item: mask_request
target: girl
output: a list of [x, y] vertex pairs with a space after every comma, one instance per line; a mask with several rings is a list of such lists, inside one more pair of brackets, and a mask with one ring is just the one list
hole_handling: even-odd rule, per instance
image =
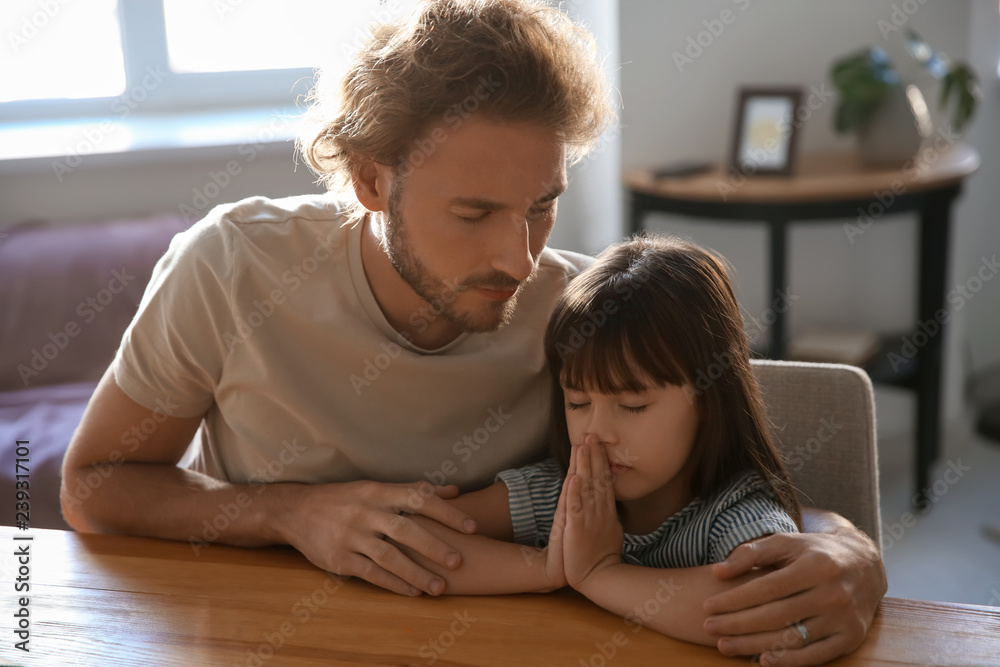
[[763, 573], [725, 582], [676, 568], [703, 568], [723, 560], [739, 544], [776, 532], [795, 532], [801, 528], [800, 512], [784, 466], [770, 438], [761, 397], [752, 373], [742, 319], [722, 262], [709, 252], [679, 239], [640, 236], [602, 252], [595, 263], [574, 279], [557, 302], [545, 336], [545, 350], [553, 380], [552, 460], [499, 474], [495, 485], [453, 500], [478, 520], [479, 535], [463, 535], [418, 515], [411, 517], [443, 537], [462, 554], [462, 566], [449, 572], [407, 549], [408, 554], [446, 580], [448, 594], [484, 594], [555, 590], [568, 584], [607, 610], [676, 638], [712, 645], [717, 641], [704, 632], [702, 602], [710, 595]]

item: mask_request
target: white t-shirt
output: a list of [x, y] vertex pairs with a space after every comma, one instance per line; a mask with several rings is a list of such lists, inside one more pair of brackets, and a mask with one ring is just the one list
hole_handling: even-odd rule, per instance
[[[439, 484], [457, 483], [463, 492], [488, 485], [497, 472], [545, 457], [551, 383], [543, 351], [543, 334], [554, 302], [567, 283], [592, 258], [568, 252], [544, 250], [536, 279], [521, 291], [513, 321], [494, 333], [464, 334], [439, 350], [418, 349], [397, 333], [385, 319], [367, 283], [361, 260], [361, 224], [345, 225], [344, 209], [333, 196], [312, 195], [273, 200], [257, 197], [217, 208], [189, 230], [176, 236], [155, 269], [134, 320], [126, 331], [112, 367], [118, 386], [139, 405], [175, 416], [206, 415], [189, 452], [190, 468], [236, 484], [266, 481], [332, 482], [366, 479], [396, 483], [427, 479]], [[149, 430], [145, 426], [121, 437], [122, 445], [135, 452]], [[431, 308], [413, 318], [435, 317]]]

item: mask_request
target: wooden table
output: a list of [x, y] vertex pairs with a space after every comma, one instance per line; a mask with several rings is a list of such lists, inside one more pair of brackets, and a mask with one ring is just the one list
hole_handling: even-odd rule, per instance
[[[945, 303], [951, 204], [960, 193], [963, 181], [977, 170], [981, 161], [975, 149], [960, 143], [953, 146], [937, 137], [912, 161], [897, 169], [865, 167], [855, 153], [803, 154], [792, 177], [748, 176], [719, 165], [709, 172], [686, 178], [655, 178], [650, 170], [627, 170], [623, 178], [631, 199], [630, 231], [641, 231], [647, 213], [657, 211], [708, 219], [766, 223], [770, 239], [770, 296], [788, 287], [786, 264], [788, 226], [792, 223], [846, 219], [844, 244], [864, 243], [864, 231], [887, 215], [913, 211], [919, 213], [919, 239], [917, 263], [918, 300], [914, 330], [919, 331], [919, 323], [939, 321], [935, 335], [918, 334], [928, 340], [917, 347], [916, 364], [884, 364], [872, 374], [872, 379], [914, 389], [917, 393], [914, 504], [921, 510], [930, 504], [923, 491], [928, 487], [930, 467], [938, 457], [944, 327], [937, 315]], [[785, 347], [785, 313], [778, 310], [770, 327], [769, 357], [782, 359]], [[903, 347], [897, 336], [892, 339], [897, 349]], [[904, 352], [899, 358], [909, 359], [914, 355]], [[890, 350], [882, 351], [883, 361]]]
[[[291, 548], [245, 549], [211, 545], [196, 555], [188, 544], [150, 539], [0, 527], [3, 620], [0, 624], [0, 664], [41, 665], [179, 665], [244, 666], [281, 665], [616, 665], [676, 664], [702, 666], [746, 664], [746, 660], [724, 658], [713, 649], [672, 640], [648, 629], [638, 631], [570, 590], [552, 594], [487, 597], [405, 598], [356, 580], [340, 580], [318, 569]], [[856, 652], [831, 665], [1000, 665], [1000, 608], [891, 599], [884, 601], [867, 640]], [[13, 617], [18, 601], [12, 585], [20, 567], [12, 553], [21, 545], [30, 545], [30, 654], [14, 649]]]

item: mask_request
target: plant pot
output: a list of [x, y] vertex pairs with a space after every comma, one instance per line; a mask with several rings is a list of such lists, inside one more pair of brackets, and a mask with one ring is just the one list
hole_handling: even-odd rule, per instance
[[895, 85], [890, 88], [883, 101], [864, 124], [858, 129], [859, 151], [863, 162], [868, 165], [882, 167], [900, 167], [917, 154], [924, 140], [932, 134], [933, 127], [925, 100], [918, 87], [911, 85]]

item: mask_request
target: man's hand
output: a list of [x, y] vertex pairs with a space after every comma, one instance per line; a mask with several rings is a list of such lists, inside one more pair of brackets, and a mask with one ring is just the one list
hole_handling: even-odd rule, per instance
[[283, 484], [269, 487], [267, 493], [280, 490], [284, 495], [272, 520], [284, 541], [298, 549], [316, 566], [341, 576], [355, 576], [381, 587], [406, 595], [417, 596], [423, 591], [435, 595], [442, 593], [446, 584], [441, 578], [416, 564], [384, 537], [407, 546], [446, 568], [453, 569], [459, 566], [462, 556], [456, 551], [405, 515], [420, 514], [461, 532], [475, 533], [475, 521], [465, 513], [443, 500], [458, 495], [456, 486], [435, 487], [427, 482], [395, 484], [360, 481], [346, 483], [313, 485]]
[[[778, 534], [740, 545], [722, 562], [713, 566], [713, 573], [721, 579], [728, 579], [750, 571], [754, 567], [775, 567], [768, 574], [706, 600], [703, 607], [710, 616], [703, 625], [707, 633], [719, 637], [718, 648], [724, 655], [760, 655], [761, 664], [791, 666], [820, 664], [854, 650], [864, 639], [877, 607], [887, 588], [884, 570], [877, 548], [864, 534], [848, 524], [839, 526], [826, 533]], [[806, 643], [794, 625], [801, 622], [809, 635]]]
[[617, 517], [612, 474], [604, 451], [591, 433], [582, 445], [572, 447], [570, 468], [560, 501], [565, 497], [565, 528], [563, 534], [564, 566], [567, 581], [575, 589], [583, 591], [589, 578], [607, 566], [621, 563], [621, 554], [624, 536], [622, 527]]

